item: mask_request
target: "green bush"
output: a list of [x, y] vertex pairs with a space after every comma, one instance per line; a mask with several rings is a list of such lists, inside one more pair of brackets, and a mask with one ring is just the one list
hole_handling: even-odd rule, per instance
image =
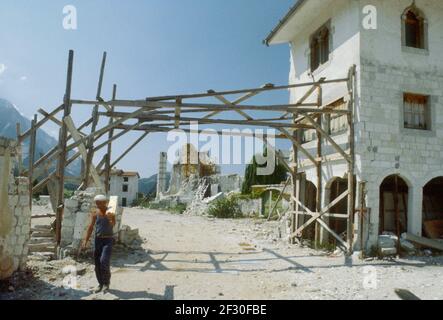
[[225, 219], [229, 218], [233, 218], [235, 219], [243, 217], [240, 206], [236, 197], [229, 197], [227, 198], [220, 199], [211, 204], [208, 210], [208, 214], [213, 217]]
[[180, 203], [178, 203], [178, 204], [169, 208], [170, 211], [174, 213], [183, 214], [184, 212], [187, 208], [186, 204]]

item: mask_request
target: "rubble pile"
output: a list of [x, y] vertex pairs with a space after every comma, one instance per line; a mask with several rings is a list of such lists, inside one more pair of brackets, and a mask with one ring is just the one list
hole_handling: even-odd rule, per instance
[[139, 234], [139, 230], [137, 229], [131, 229], [128, 225], [124, 225], [120, 228], [118, 236], [118, 242], [123, 245], [129, 247], [133, 247], [135, 248], [140, 246], [143, 241]]
[[187, 207], [187, 208], [183, 214], [186, 215], [204, 215], [206, 212], [209, 206], [210, 202], [206, 201], [204, 201], [205, 197], [205, 195], [209, 186], [206, 180], [207, 179], [201, 179], [195, 192], [195, 194], [192, 200]]

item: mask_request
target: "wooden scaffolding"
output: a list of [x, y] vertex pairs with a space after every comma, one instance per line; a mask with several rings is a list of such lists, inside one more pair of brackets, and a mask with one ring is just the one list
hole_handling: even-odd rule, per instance
[[[292, 222], [291, 239], [295, 240], [301, 237], [304, 229], [314, 223], [319, 224], [333, 236], [350, 253], [352, 249], [353, 217], [355, 211], [354, 188], [354, 120], [355, 66], [350, 69], [346, 78], [336, 79], [323, 79], [313, 82], [279, 86], [268, 84], [257, 88], [217, 92], [209, 89], [206, 93], [150, 97], [139, 100], [117, 100], [117, 85], [113, 86], [112, 99], [105, 101], [101, 94], [106, 61], [106, 52], [103, 56], [95, 100], [79, 100], [71, 97], [74, 53], [71, 49], [68, 59], [66, 88], [63, 103], [50, 112], [39, 108], [38, 112], [44, 117], [39, 122], [35, 116], [30, 129], [22, 133], [18, 124], [17, 129], [18, 142], [23, 143], [24, 139], [29, 139], [29, 168], [22, 168], [20, 174], [28, 176], [31, 182], [48, 168], [48, 163], [57, 163], [55, 170], [49, 172], [36, 185], [30, 184], [30, 197], [51, 182], [55, 190], [52, 194], [56, 204], [56, 241], [60, 245], [64, 204], [65, 168], [75, 160], [81, 158], [83, 162], [81, 181], [81, 189], [94, 185], [109, 193], [108, 183], [111, 169], [148, 135], [155, 132], [167, 132], [174, 129], [181, 129], [189, 133], [200, 133], [189, 127], [191, 122], [207, 125], [219, 124], [252, 127], [267, 127], [275, 129], [279, 133], [271, 138], [289, 140], [293, 147], [292, 161], [287, 161], [280, 151], [273, 149], [277, 157], [290, 173], [288, 181], [292, 186], [291, 206]], [[348, 189], [325, 207], [321, 207], [322, 181], [322, 168], [327, 160], [321, 150], [325, 142], [334, 148], [337, 153], [348, 165]], [[317, 181], [316, 210], [309, 210], [300, 196], [301, 169], [298, 164], [302, 159], [307, 159], [315, 166], [317, 173]], [[280, 105], [260, 105], [244, 104], [244, 102], [264, 92], [290, 89], [307, 91], [296, 103]], [[37, 129], [49, 121], [59, 125], [59, 144], [37, 159], [34, 157]], [[322, 124], [322, 120], [327, 114], [348, 117], [348, 150], [344, 150]], [[347, 109], [337, 109], [322, 103], [322, 88], [326, 85], [341, 84], [345, 84], [349, 95]], [[323, 218], [333, 214], [329, 210], [339, 202], [347, 200], [347, 214], [341, 217], [347, 220], [347, 236], [344, 240], [332, 230]], [[142, 134], [117, 158], [112, 157], [112, 143], [132, 131], [138, 131]], [[301, 131], [313, 129], [317, 132], [317, 152], [313, 154], [305, 149], [301, 137]], [[76, 127], [71, 116], [79, 106], [91, 106], [91, 117]], [[94, 166], [94, 154], [106, 147], [106, 155]], [[279, 115], [270, 117], [250, 115], [257, 111], [270, 111]], [[225, 114], [233, 111], [237, 113], [245, 120], [234, 120]], [[307, 222], [299, 223], [298, 215], [308, 216]], [[206, 103], [209, 98], [215, 99], [217, 103]], [[107, 125], [99, 126], [99, 121], [104, 119]], [[238, 97], [229, 101], [228, 96]]]

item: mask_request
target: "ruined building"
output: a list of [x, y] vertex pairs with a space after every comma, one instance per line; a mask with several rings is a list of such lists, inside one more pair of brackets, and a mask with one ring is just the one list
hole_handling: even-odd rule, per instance
[[[356, 208], [367, 208], [355, 214], [354, 233], [354, 248], [369, 248], [377, 244], [379, 235], [388, 232], [398, 235], [407, 232], [417, 236], [433, 238], [442, 236], [441, 228], [443, 215], [443, 2], [432, 0], [398, 0], [394, 1], [376, 0], [299, 0], [265, 40], [267, 45], [290, 44], [290, 84], [309, 82], [313, 80], [345, 78], [350, 68], [356, 66], [354, 134], [355, 152]], [[301, 185], [306, 189], [305, 204], [313, 210], [317, 189], [321, 187], [321, 208], [325, 207], [346, 189], [347, 167], [343, 158], [335, 155], [328, 141], [321, 139], [323, 155], [328, 157], [327, 165], [322, 167], [322, 178], [319, 186], [315, 167], [300, 157], [299, 170], [305, 174]], [[346, 138], [348, 124], [345, 117], [323, 115], [322, 126], [346, 151], [350, 148]], [[333, 108], [342, 108], [350, 98], [345, 87], [341, 90], [334, 85], [330, 90], [326, 87], [321, 94], [323, 105]], [[346, 198], [331, 209], [338, 217], [323, 218], [336, 233], [346, 232], [346, 225], [340, 215], [346, 214], [347, 203]], [[315, 131], [305, 130], [300, 138], [304, 147], [315, 155], [314, 148], [319, 141]], [[304, 88], [292, 88], [290, 92], [290, 103], [295, 103], [307, 93]], [[322, 232], [323, 241], [328, 239], [328, 233]]]
[[207, 152], [200, 152], [191, 144], [186, 144], [180, 150], [172, 166], [172, 171], [168, 189], [166, 191], [167, 153], [160, 153], [159, 170], [157, 180], [157, 201], [175, 202], [188, 204], [193, 200], [198, 189], [204, 193], [204, 197], [210, 197], [222, 192], [239, 191], [241, 187], [242, 179], [239, 175], [221, 175], [219, 166], [215, 164]]

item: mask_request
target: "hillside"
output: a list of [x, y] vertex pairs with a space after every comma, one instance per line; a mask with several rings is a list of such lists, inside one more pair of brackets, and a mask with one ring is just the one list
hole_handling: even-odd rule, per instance
[[[21, 113], [17, 107], [7, 100], [0, 98], [0, 135], [12, 139], [16, 139], [16, 124], [19, 123], [22, 131], [23, 132], [27, 130], [31, 127], [31, 121]], [[39, 158], [40, 154], [44, 154], [53, 147], [57, 145], [57, 140], [42, 129], [37, 129], [35, 158]], [[76, 160], [72, 165], [67, 168], [67, 174], [72, 176], [80, 174], [80, 161]], [[29, 157], [28, 153], [29, 147], [29, 139], [25, 139], [23, 146], [23, 162], [25, 166], [27, 166]]]
[[[157, 173], [148, 178], [144, 178], [139, 180], [139, 192], [145, 194], [145, 195], [152, 194], [156, 194], [157, 177]], [[167, 186], [168, 188], [170, 178], [170, 174], [168, 171], [167, 176]]]

